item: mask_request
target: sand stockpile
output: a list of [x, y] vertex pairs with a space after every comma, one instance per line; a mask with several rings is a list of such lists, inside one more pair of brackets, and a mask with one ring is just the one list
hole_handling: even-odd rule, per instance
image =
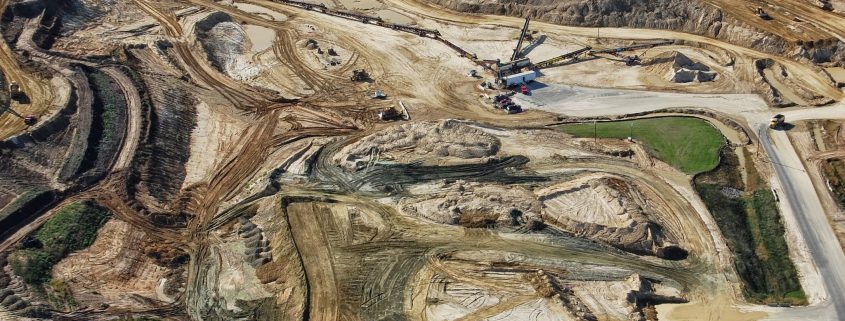
[[500, 141], [495, 137], [480, 130], [469, 124], [454, 120], [445, 120], [436, 122], [426, 122], [405, 124], [391, 127], [366, 137], [342, 149], [333, 160], [348, 170], [356, 170], [366, 167], [370, 162], [383, 161], [391, 161], [403, 163], [421, 162], [432, 164], [465, 163], [469, 160], [483, 160], [498, 153], [500, 149]]

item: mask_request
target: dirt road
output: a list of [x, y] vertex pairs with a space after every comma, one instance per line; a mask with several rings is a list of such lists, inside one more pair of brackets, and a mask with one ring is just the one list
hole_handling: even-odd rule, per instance
[[841, 320], [845, 315], [845, 275], [841, 270], [845, 263], [845, 255], [828, 220], [812, 182], [785, 132], [768, 130], [765, 124], [758, 124], [761, 142], [769, 157], [776, 174], [773, 184], [780, 197], [781, 209], [788, 227], [797, 230], [804, 239], [817, 268], [821, 283], [827, 295], [821, 297], [823, 303], [810, 307], [793, 309], [772, 317], [773, 320], [805, 319], [822, 320]]
[[337, 320], [339, 304], [338, 296], [339, 291], [333, 268], [334, 265], [329, 242], [324, 233], [324, 228], [320, 225], [321, 216], [331, 215], [327, 207], [314, 203], [295, 203], [288, 206], [288, 214], [294, 241], [301, 256], [305, 270], [309, 296], [308, 306], [309, 310], [309, 320], [320, 321], [332, 321]]

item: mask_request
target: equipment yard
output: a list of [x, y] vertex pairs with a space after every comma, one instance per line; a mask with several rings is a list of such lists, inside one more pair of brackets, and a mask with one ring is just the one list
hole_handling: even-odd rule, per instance
[[741, 320], [845, 320], [845, 102], [845, 4], [841, 1], [775, 1], [671, 0], [637, 1], [539, 0], [535, 1], [411, 0], [1, 0], [0, 90], [0, 320], [299, 320], [306, 321]]

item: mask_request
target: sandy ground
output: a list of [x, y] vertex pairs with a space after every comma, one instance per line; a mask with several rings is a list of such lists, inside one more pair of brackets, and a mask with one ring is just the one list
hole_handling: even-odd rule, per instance
[[[726, 246], [685, 176], [649, 159], [608, 160], [571, 139], [491, 129], [486, 132], [500, 136], [505, 152], [531, 157], [530, 171], [570, 178], [580, 171], [614, 173], [638, 187], [668, 229], [696, 254], [696, 262], [667, 263], [652, 257], [635, 257], [550, 242], [551, 237], [434, 225], [398, 216], [389, 197], [376, 201], [356, 194], [352, 196], [303, 184], [311, 164], [307, 163], [331, 140], [309, 139], [313, 136], [365, 134], [388, 125], [374, 122], [371, 109], [403, 100], [409, 103], [415, 120], [457, 117], [523, 126], [552, 118], [548, 115], [605, 116], [675, 107], [702, 107], [734, 115], [754, 125], [763, 125], [771, 114], [763, 99], [749, 93], [747, 70], [721, 67], [726, 56], [764, 58], [772, 56], [707, 38], [666, 31], [602, 28], [603, 36], [648, 41], [660, 38], [685, 40], [717, 47], [703, 51], [678, 45], [640, 53], [648, 58], [677, 49], [725, 74], [710, 84], [675, 85], [665, 80], [665, 74], [642, 67], [625, 67], [607, 58], [543, 71], [545, 76], [532, 85], [532, 96], [515, 96], [530, 112], [507, 117], [478, 102], [477, 80], [465, 76], [467, 70], [479, 68], [438, 41], [258, 0], [232, 6], [201, 0], [190, 2], [232, 14], [252, 45], [248, 61], [259, 71], [241, 74], [244, 64], [227, 73], [215, 70], [193, 43], [193, 23], [208, 11], [179, 18], [162, 3], [140, 0], [135, 2], [161, 25], [167, 38], [174, 40], [173, 56], [195, 84], [215, 94], [200, 98], [183, 187], [205, 183], [194, 195], [184, 196], [194, 216], [186, 234], [197, 261], [190, 264], [191, 289], [186, 294], [190, 314], [211, 299], [228, 310], [237, 311], [236, 301], [290, 296], [294, 287], [286, 286], [286, 293], [269, 293], [259, 272], [242, 261], [243, 245], [223, 233], [208, 234], [224, 210], [267, 187], [266, 174], [279, 166], [288, 170], [281, 192], [301, 200], [286, 207], [296, 252], [289, 261], [300, 256], [310, 291], [310, 319], [332, 321], [349, 313], [347, 303], [364, 305], [340, 295], [349, 286], [390, 291], [400, 288], [412, 261], [438, 247], [443, 257], [473, 246], [490, 252], [461, 256], [457, 262], [427, 255], [415, 279], [420, 285], [439, 278], [449, 285], [435, 295], [444, 301], [427, 301], [428, 294], [404, 302], [423, 303], [411, 308], [421, 320], [566, 320], [568, 313], [556, 299], [539, 298], [516, 272], [478, 272], [504, 262], [528, 267], [560, 267], [561, 271], [615, 277], [645, 267], [670, 280], [677, 276], [702, 287], [690, 290], [692, 304], [659, 306], [661, 319], [756, 320], [767, 315], [786, 318], [806, 311], [758, 308], [752, 313], [741, 304]], [[160, 287], [166, 272], [153, 265], [132, 246], [147, 233], [115, 218], [102, 229], [95, 245], [60, 262], [53, 275], [74, 281], [82, 295], [91, 295], [91, 288], [117, 306], [129, 305], [128, 294], [168, 301]], [[410, 22], [441, 30], [445, 37], [486, 59], [508, 57], [520, 19], [488, 16], [458, 16], [417, 3], [394, 0], [341, 0], [340, 5], [349, 9], [373, 11], [388, 20]], [[818, 316], [827, 315], [825, 298], [839, 298], [835, 288], [828, 297], [820, 277], [834, 274], [832, 267], [813, 263], [816, 253], [806, 254], [818, 240], [804, 240], [807, 231], [796, 228], [800, 210], [785, 213], [791, 250], [812, 303], [820, 303], [806, 310]], [[542, 30], [543, 42], [530, 47], [528, 55], [537, 61], [588, 45], [615, 46], [619, 43], [599, 43], [591, 38], [596, 29], [564, 27], [538, 23], [531, 30]], [[553, 204], [595, 223], [622, 227], [629, 218], [620, 216], [612, 198], [579, 190]], [[834, 99], [843, 95], [805, 65], [774, 56], [801, 82]], [[592, 285], [590, 307], [618, 317], [622, 293], [612, 284]], [[309, 37], [338, 50], [341, 62], [338, 66], [325, 66], [318, 55], [300, 45]], [[842, 115], [843, 106], [807, 110], [786, 109], [788, 119]], [[307, 97], [296, 106], [268, 103], [268, 93], [250, 88], [250, 84], [276, 90], [283, 95]], [[768, 153], [791, 156], [788, 138], [777, 133], [773, 137], [777, 149]], [[374, 81], [351, 84], [348, 78], [354, 68], [366, 68]], [[359, 270], [363, 262], [389, 272], [367, 280], [353, 278], [372, 272]], [[38, 92], [39, 79], [26, 79], [37, 100], [51, 101], [50, 89]], [[273, 212], [257, 218], [263, 228], [287, 222]], [[384, 89], [392, 99], [379, 104], [365, 96], [375, 89]], [[339, 188], [352, 173], [327, 177], [329, 188]], [[809, 188], [799, 173], [781, 177], [801, 189]], [[418, 252], [396, 263], [384, 258], [410, 249]], [[109, 275], [123, 271], [132, 277], [118, 286]], [[7, 47], [0, 55], [0, 68], [12, 67]], [[130, 122], [128, 140], [140, 125]], [[600, 296], [621, 295], [596, 304]], [[125, 166], [129, 158], [122, 153], [118, 164]], [[823, 22], [829, 29], [838, 28], [837, 22]], [[123, 148], [129, 152], [138, 145], [128, 142]], [[412, 190], [431, 192], [430, 184]], [[808, 217], [820, 225], [818, 212]], [[840, 253], [829, 257], [839, 263]], [[801, 164], [789, 157], [790, 166]], [[824, 230], [814, 237], [824, 240]], [[290, 239], [274, 240], [275, 245]]]
[[758, 109], [765, 109], [766, 104], [759, 96], [748, 94], [690, 94], [592, 88], [536, 82], [529, 85], [532, 92], [530, 96], [519, 94], [515, 95], [515, 100], [528, 109], [535, 109], [574, 116], [590, 116], [613, 115], [642, 112], [675, 107], [699, 107], [734, 113], [743, 112], [758, 105]]
[[127, 307], [135, 304], [134, 295], [156, 300], [157, 285], [165, 276], [168, 269], [156, 265], [140, 251], [141, 242], [145, 237], [145, 233], [134, 228], [127, 223], [116, 219], [111, 219], [99, 230], [97, 239], [89, 248], [72, 254], [58, 263], [53, 270], [53, 278], [69, 282], [74, 290], [76, 300], [81, 303], [103, 301], [115, 306]]

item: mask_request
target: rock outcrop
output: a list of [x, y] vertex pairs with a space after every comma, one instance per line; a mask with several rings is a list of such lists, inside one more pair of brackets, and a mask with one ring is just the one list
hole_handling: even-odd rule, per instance
[[651, 1], [631, 0], [531, 0], [527, 1], [509, 0], [488, 1], [468, 0], [432, 0], [436, 4], [454, 10], [464, 12], [529, 17], [541, 21], [563, 25], [589, 27], [622, 27], [672, 30], [708, 36], [739, 45], [770, 53], [808, 59], [816, 63], [829, 63], [840, 66], [845, 65], [845, 43], [834, 38], [809, 41], [790, 42], [780, 36], [753, 27], [722, 10], [703, 1], [675, 0], [655, 0]]

